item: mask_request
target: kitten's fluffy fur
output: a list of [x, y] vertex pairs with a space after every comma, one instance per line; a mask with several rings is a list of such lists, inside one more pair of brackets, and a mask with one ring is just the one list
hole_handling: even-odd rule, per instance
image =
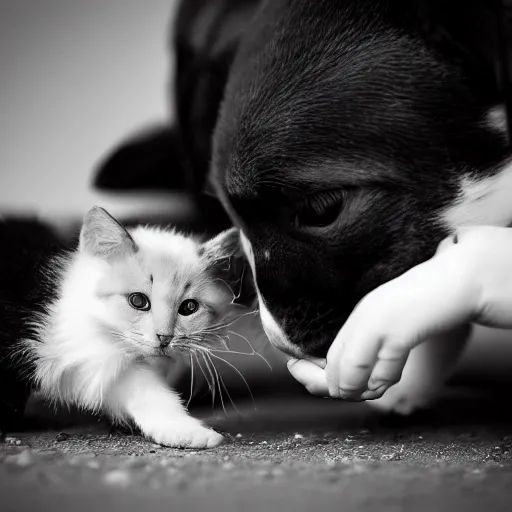
[[[59, 296], [34, 323], [33, 335], [23, 341], [24, 350], [33, 361], [35, 383], [47, 398], [95, 411], [106, 412], [114, 421], [135, 423], [144, 435], [166, 446], [204, 448], [216, 446], [222, 441], [222, 436], [188, 415], [178, 395], [168, 387], [162, 372], [162, 363], [171, 349], [186, 347], [187, 342], [200, 342], [210, 326], [218, 325], [233, 308], [231, 304], [233, 296], [224, 279], [218, 277], [219, 263], [229, 261], [236, 232], [232, 231], [202, 245], [190, 238], [171, 231], [140, 227], [128, 232], [102, 209], [94, 208], [87, 215], [81, 232], [79, 248], [75, 253], [59, 260], [59, 268], [52, 271], [60, 276]], [[149, 309], [136, 309], [129, 302], [130, 294], [140, 293], [149, 299]], [[196, 301], [197, 311], [188, 315], [179, 314], [180, 305], [187, 300]]]

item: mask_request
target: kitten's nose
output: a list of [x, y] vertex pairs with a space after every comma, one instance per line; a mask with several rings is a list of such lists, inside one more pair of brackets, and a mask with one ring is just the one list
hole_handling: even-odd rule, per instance
[[157, 334], [157, 336], [160, 342], [160, 348], [167, 348], [171, 342], [172, 340], [172, 336], [160, 334]]

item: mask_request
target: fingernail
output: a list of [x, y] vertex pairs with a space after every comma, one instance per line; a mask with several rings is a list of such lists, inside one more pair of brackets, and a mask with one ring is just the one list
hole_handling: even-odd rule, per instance
[[309, 358], [308, 360], [317, 366], [318, 366], [323, 369], [325, 369], [326, 365], [326, 359], [316, 358]]
[[292, 358], [287, 361], [287, 365], [288, 369], [289, 369], [295, 365], [298, 361], [298, 359]]
[[358, 402], [362, 401], [362, 394], [366, 392], [366, 389], [362, 389], [346, 388], [340, 386], [338, 392], [340, 398], [347, 401], [354, 402]]
[[382, 383], [375, 385], [376, 384], [373, 385], [369, 384], [368, 389], [368, 391], [378, 394], [382, 394], [392, 385], [388, 382], [384, 382], [386, 383]]
[[367, 400], [374, 400], [382, 397], [390, 386], [385, 384], [375, 389], [370, 389], [361, 394], [361, 398], [366, 401]]

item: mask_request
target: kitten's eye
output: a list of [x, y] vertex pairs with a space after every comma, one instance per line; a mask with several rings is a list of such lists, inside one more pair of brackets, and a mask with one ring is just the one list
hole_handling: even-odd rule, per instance
[[178, 313], [183, 316], [188, 316], [194, 314], [199, 308], [199, 303], [195, 300], [190, 299], [183, 301], [179, 308]]
[[133, 293], [128, 296], [128, 301], [131, 307], [137, 310], [144, 311], [149, 311], [151, 307], [150, 302], [147, 296], [141, 293]]
[[335, 191], [330, 191], [317, 194], [311, 196], [307, 196], [300, 201], [292, 221], [294, 227], [325, 227], [333, 223], [337, 218], [343, 206], [344, 192], [337, 190]]

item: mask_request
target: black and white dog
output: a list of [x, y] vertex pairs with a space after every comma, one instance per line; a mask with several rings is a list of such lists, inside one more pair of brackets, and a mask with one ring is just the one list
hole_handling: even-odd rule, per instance
[[[271, 343], [293, 356], [323, 356], [357, 302], [373, 289], [432, 256], [439, 242], [459, 226], [478, 224], [508, 225], [512, 220], [512, 172], [502, 97], [497, 86], [497, 47], [494, 3], [481, 0], [264, 0], [184, 0], [177, 22], [177, 76], [178, 131], [181, 168], [195, 176], [195, 183], [212, 185], [234, 223], [241, 228], [242, 240], [257, 282], [262, 322]], [[425, 404], [444, 380], [467, 336], [467, 330], [417, 348], [409, 361], [401, 383], [390, 390], [381, 401], [384, 406], [405, 413]]]

